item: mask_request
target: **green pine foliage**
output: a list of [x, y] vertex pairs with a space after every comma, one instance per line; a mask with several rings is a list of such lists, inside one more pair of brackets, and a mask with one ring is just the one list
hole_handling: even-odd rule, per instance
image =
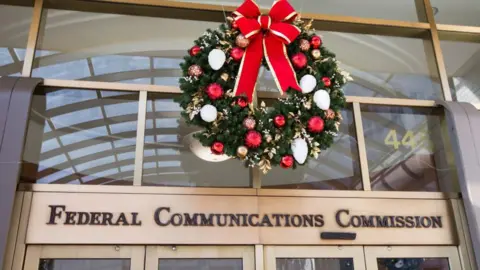
[[[188, 124], [197, 126], [203, 129], [194, 136], [205, 146], [209, 147], [215, 142], [222, 142], [224, 146], [224, 153], [230, 157], [240, 159], [237, 155], [237, 148], [245, 145], [245, 135], [248, 131], [243, 125], [244, 119], [249, 116], [256, 119], [255, 130], [262, 134], [262, 142], [259, 148], [249, 148], [247, 156], [243, 160], [246, 166], [260, 166], [265, 173], [270, 167], [279, 165], [283, 156], [292, 155], [291, 144], [295, 138], [305, 138], [309, 147], [309, 158], [315, 158], [321, 150], [329, 148], [334, 141], [341, 118], [340, 111], [345, 107], [345, 98], [341, 89], [348, 79], [348, 74], [340, 70], [334, 54], [322, 45], [320, 49], [322, 55], [320, 59], [314, 59], [311, 54], [312, 48], [306, 52], [300, 51], [300, 39], [310, 40], [316, 33], [302, 21], [298, 20], [294, 22], [302, 31], [296, 40], [286, 47], [289, 57], [300, 52], [307, 56], [308, 64], [306, 68], [296, 70], [297, 80], [308, 74], [315, 76], [317, 83], [315, 90], [307, 94], [289, 88], [286, 95], [269, 107], [259, 105], [256, 109], [252, 106], [240, 107], [237, 102], [241, 97], [234, 97], [232, 92], [241, 62], [234, 61], [229, 54], [231, 48], [235, 47], [235, 38], [240, 32], [227, 24], [223, 24], [216, 30], [207, 30], [194, 44], [201, 47], [201, 52], [194, 56], [187, 55], [181, 65], [184, 77], [180, 79], [180, 87], [183, 92], [176, 100], [184, 110], [182, 116]], [[335, 112], [333, 119], [327, 119], [327, 112], [317, 107], [313, 100], [314, 92], [321, 89], [327, 90], [331, 99], [330, 109]], [[209, 52], [214, 49], [221, 49], [226, 53], [227, 61], [220, 70], [216, 71], [211, 68], [208, 63]], [[202, 120], [199, 111], [206, 103], [215, 106], [219, 114], [214, 122], [208, 123]], [[219, 83], [222, 87], [225, 93], [220, 99], [210, 100], [205, 90], [210, 83]], [[313, 133], [308, 130], [308, 120], [314, 116], [320, 116], [324, 121], [324, 130], [319, 133]], [[287, 119], [285, 127], [280, 128], [274, 127], [273, 118], [277, 115], [284, 115]], [[193, 64], [201, 67], [203, 74], [197, 77], [190, 76], [188, 70]], [[331, 79], [331, 87], [326, 87], [322, 81], [323, 76]], [[295, 162], [293, 168], [301, 164]], [[228, 74], [228, 79], [224, 80], [226, 74]], [[268, 68], [264, 60], [263, 65]]]

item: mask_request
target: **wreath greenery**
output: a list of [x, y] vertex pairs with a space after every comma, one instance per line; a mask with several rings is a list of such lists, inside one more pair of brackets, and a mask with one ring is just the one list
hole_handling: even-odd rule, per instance
[[[286, 46], [289, 59], [300, 54], [306, 56], [306, 65], [295, 68], [296, 77], [299, 79], [308, 74], [315, 76], [316, 86], [312, 92], [306, 93], [290, 88], [271, 106], [267, 107], [263, 101], [257, 106], [247, 102], [247, 97], [235, 95], [233, 90], [235, 85], [241, 62], [237, 54], [244, 51], [238, 46], [243, 37], [233, 18], [228, 17], [228, 21], [215, 30], [208, 29], [200, 38], [194, 41], [195, 46], [191, 49], [181, 65], [183, 76], [180, 80], [180, 88], [184, 93], [176, 100], [184, 110], [181, 114], [187, 123], [202, 128], [194, 136], [203, 146], [211, 148], [213, 153], [243, 160], [246, 166], [259, 166], [264, 173], [268, 172], [272, 167], [280, 165], [284, 168], [293, 168], [307, 163], [309, 158], [317, 158], [321, 151], [331, 146], [338, 131], [342, 119], [340, 111], [345, 107], [345, 98], [341, 88], [351, 78], [347, 73], [341, 70], [334, 54], [325, 48], [309, 22], [305, 22], [297, 17], [292, 23], [301, 30], [297, 38]], [[221, 49], [227, 57], [224, 65], [215, 71], [209, 64], [209, 53], [215, 49]], [[295, 139], [303, 139], [308, 146], [307, 160], [295, 160], [292, 145]], [[330, 97], [330, 105], [328, 109], [322, 109], [315, 103], [314, 94], [324, 89]], [[216, 109], [217, 115], [214, 121], [210, 122], [202, 120], [201, 111], [205, 105], [213, 105]], [[262, 64], [268, 71], [269, 67], [264, 58]], [[214, 83], [214, 96], [210, 91]], [[311, 43], [316, 39], [316, 44]]]

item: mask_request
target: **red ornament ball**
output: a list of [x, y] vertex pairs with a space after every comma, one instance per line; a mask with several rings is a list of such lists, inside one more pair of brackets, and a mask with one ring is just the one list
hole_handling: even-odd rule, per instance
[[281, 128], [282, 127], [286, 124], [286, 120], [284, 115], [278, 115], [274, 117], [274, 124], [277, 128]]
[[247, 99], [242, 97], [238, 98], [236, 103], [242, 108], [245, 108], [248, 104]]
[[293, 55], [291, 59], [293, 64], [295, 68], [300, 69], [304, 68], [307, 64], [307, 58], [304, 53], [302, 53], [301, 52]]
[[251, 130], [247, 132], [245, 138], [245, 145], [250, 148], [258, 148], [262, 142], [262, 137], [260, 133], [257, 131]]
[[251, 130], [255, 128], [256, 124], [256, 120], [252, 117], [246, 117], [243, 122], [244, 127], [248, 129], [249, 130]]
[[198, 77], [202, 75], [203, 73], [203, 71], [199, 65], [194, 65], [190, 66], [188, 70], [188, 74], [189, 76]]
[[331, 82], [330, 78], [326, 77], [323, 77], [322, 79], [322, 83], [323, 82], [325, 87], [329, 87], [331, 86]]
[[201, 52], [202, 48], [201, 50], [201, 47], [200, 47], [196, 45], [197, 46], [193, 46], [189, 51], [189, 54], [192, 56], [196, 56], [197, 54]]
[[243, 58], [244, 52], [244, 50], [242, 48], [236, 47], [231, 50], [230, 54], [233, 60], [238, 61], [239, 61]]
[[283, 168], [287, 169], [292, 167], [294, 162], [294, 159], [292, 155], [286, 155], [281, 158], [280, 166]]
[[311, 46], [316, 49], [320, 47], [322, 45], [322, 41], [320, 37], [318, 36], [313, 36], [310, 41]]
[[233, 29], [237, 29], [238, 27], [238, 25], [236, 21], [233, 21], [231, 24], [231, 28]]
[[319, 133], [323, 131], [324, 127], [324, 121], [321, 117], [317, 116], [312, 116], [308, 121], [308, 130], [313, 133]]
[[308, 51], [310, 49], [310, 45], [309, 41], [305, 39], [301, 39], [299, 43], [299, 46], [302, 51]]
[[213, 154], [218, 155], [219, 155], [223, 154], [224, 148], [224, 144], [221, 142], [214, 142], [211, 146], [211, 150]]
[[249, 45], [250, 41], [242, 34], [239, 34], [236, 38], [235, 42], [237, 46], [242, 47], [240, 48], [245, 48]]
[[211, 100], [215, 100], [220, 98], [222, 97], [224, 93], [223, 89], [220, 84], [216, 83], [211, 83], [213, 84], [208, 85], [206, 89], [206, 92], [208, 96]]

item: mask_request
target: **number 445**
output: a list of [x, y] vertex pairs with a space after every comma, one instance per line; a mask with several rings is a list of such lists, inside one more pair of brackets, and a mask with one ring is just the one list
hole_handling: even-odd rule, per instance
[[400, 145], [409, 148], [413, 149], [419, 146], [424, 146], [428, 150], [433, 151], [433, 145], [431, 141], [424, 132], [419, 132], [415, 135], [411, 130], [408, 130], [400, 141], [398, 139], [397, 133], [395, 129], [391, 129], [388, 133], [384, 140], [385, 145], [389, 145], [393, 146], [395, 150], [399, 149]]

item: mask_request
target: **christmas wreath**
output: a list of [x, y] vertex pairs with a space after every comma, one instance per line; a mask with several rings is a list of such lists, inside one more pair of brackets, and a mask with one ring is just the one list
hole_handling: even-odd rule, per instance
[[[309, 157], [317, 158], [322, 149], [326, 149], [332, 145], [342, 119], [340, 112], [345, 105], [345, 98], [341, 88], [351, 77], [340, 69], [334, 54], [324, 47], [322, 40], [311, 26], [312, 22], [305, 22], [299, 18], [291, 5], [285, 0], [275, 1], [268, 15], [261, 15], [260, 10], [254, 0], [246, 0], [219, 29], [213, 30], [208, 29], [195, 43], [181, 65], [183, 76], [180, 80], [180, 88], [184, 93], [176, 100], [183, 109], [182, 115], [187, 123], [203, 128], [192, 136], [213, 154], [221, 157], [216, 161], [231, 158], [242, 159], [247, 167], [259, 166], [264, 173], [278, 165], [284, 168], [294, 168], [307, 162]], [[271, 71], [282, 97], [269, 108], [262, 101], [259, 106], [255, 106], [255, 88], [260, 65]]]

